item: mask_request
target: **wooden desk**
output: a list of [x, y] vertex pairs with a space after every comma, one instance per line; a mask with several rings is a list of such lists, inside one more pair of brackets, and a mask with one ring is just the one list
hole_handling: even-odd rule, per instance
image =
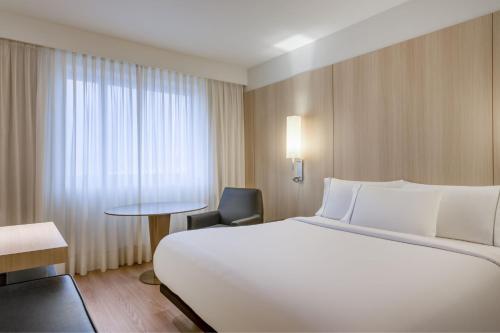
[[9, 272], [67, 262], [68, 250], [67, 252], [68, 245], [52, 221], [43, 223], [28, 224], [0, 227], [0, 274]]

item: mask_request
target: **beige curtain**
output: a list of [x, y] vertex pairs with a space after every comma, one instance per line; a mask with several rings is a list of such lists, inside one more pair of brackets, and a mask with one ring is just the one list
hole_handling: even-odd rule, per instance
[[8, 225], [34, 222], [37, 218], [38, 211], [37, 206], [41, 180], [38, 174], [38, 157], [40, 152], [37, 148], [37, 141], [40, 134], [40, 120], [36, 111], [37, 81], [37, 65], [38, 47], [7, 40], [0, 39], [0, 225]]
[[207, 85], [207, 90], [210, 121], [210, 128], [211, 146], [213, 151], [212, 155], [214, 159], [213, 168], [214, 185], [217, 195], [216, 202], [217, 202], [225, 186], [241, 187], [245, 187], [244, 138], [243, 90], [243, 86], [214, 80], [208, 80]]

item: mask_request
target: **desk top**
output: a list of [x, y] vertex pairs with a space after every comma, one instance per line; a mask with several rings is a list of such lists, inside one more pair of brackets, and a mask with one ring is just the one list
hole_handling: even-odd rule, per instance
[[109, 215], [122, 216], [143, 216], [166, 215], [188, 212], [202, 209], [207, 207], [207, 205], [203, 203], [191, 202], [160, 202], [156, 203], [143, 203], [135, 204], [112, 208], [105, 211], [105, 213]]
[[26, 224], [0, 227], [0, 273], [48, 265], [65, 262], [67, 258], [67, 249], [68, 245], [52, 221], [43, 223]]

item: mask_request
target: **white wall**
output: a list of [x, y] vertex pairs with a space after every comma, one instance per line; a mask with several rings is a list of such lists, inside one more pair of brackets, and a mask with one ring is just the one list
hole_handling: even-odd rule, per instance
[[0, 37], [49, 47], [62, 49], [144, 65], [168, 69], [201, 77], [247, 85], [247, 72], [244, 67], [235, 65], [222, 63], [199, 57], [179, 53], [149, 46], [83, 30], [15, 14], [0, 10]]
[[241, 66], [213, 61], [205, 58], [187, 55], [74, 28], [0, 10], [0, 37], [51, 47], [63, 49], [145, 65], [173, 70], [202, 77], [247, 85], [249, 90], [264, 86], [290, 77], [303, 72], [329, 65], [387, 46], [486, 14], [500, 10], [500, 0], [412, 0], [303, 47], [246, 70]]
[[255, 89], [290, 77], [303, 72], [329, 65], [403, 41], [499, 10], [500, 6], [500, 0], [411, 0], [376, 16], [370, 18], [308, 45], [251, 68], [248, 72], [248, 90]]

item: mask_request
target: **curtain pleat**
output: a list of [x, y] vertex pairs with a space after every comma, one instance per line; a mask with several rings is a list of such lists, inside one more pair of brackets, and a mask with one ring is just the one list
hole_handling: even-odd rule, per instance
[[245, 183], [244, 150], [244, 134], [243, 93], [243, 86], [214, 80], [207, 80], [208, 90], [207, 96], [209, 107], [209, 121], [210, 143], [211, 155], [215, 159], [211, 165], [211, 175], [215, 188], [213, 192], [212, 200], [217, 202], [224, 187], [228, 186], [243, 187]]
[[37, 171], [37, 131], [36, 93], [38, 48], [32, 46], [8, 40], [0, 40], [0, 225], [9, 225], [34, 222], [37, 218], [37, 207], [35, 198], [40, 189]]

